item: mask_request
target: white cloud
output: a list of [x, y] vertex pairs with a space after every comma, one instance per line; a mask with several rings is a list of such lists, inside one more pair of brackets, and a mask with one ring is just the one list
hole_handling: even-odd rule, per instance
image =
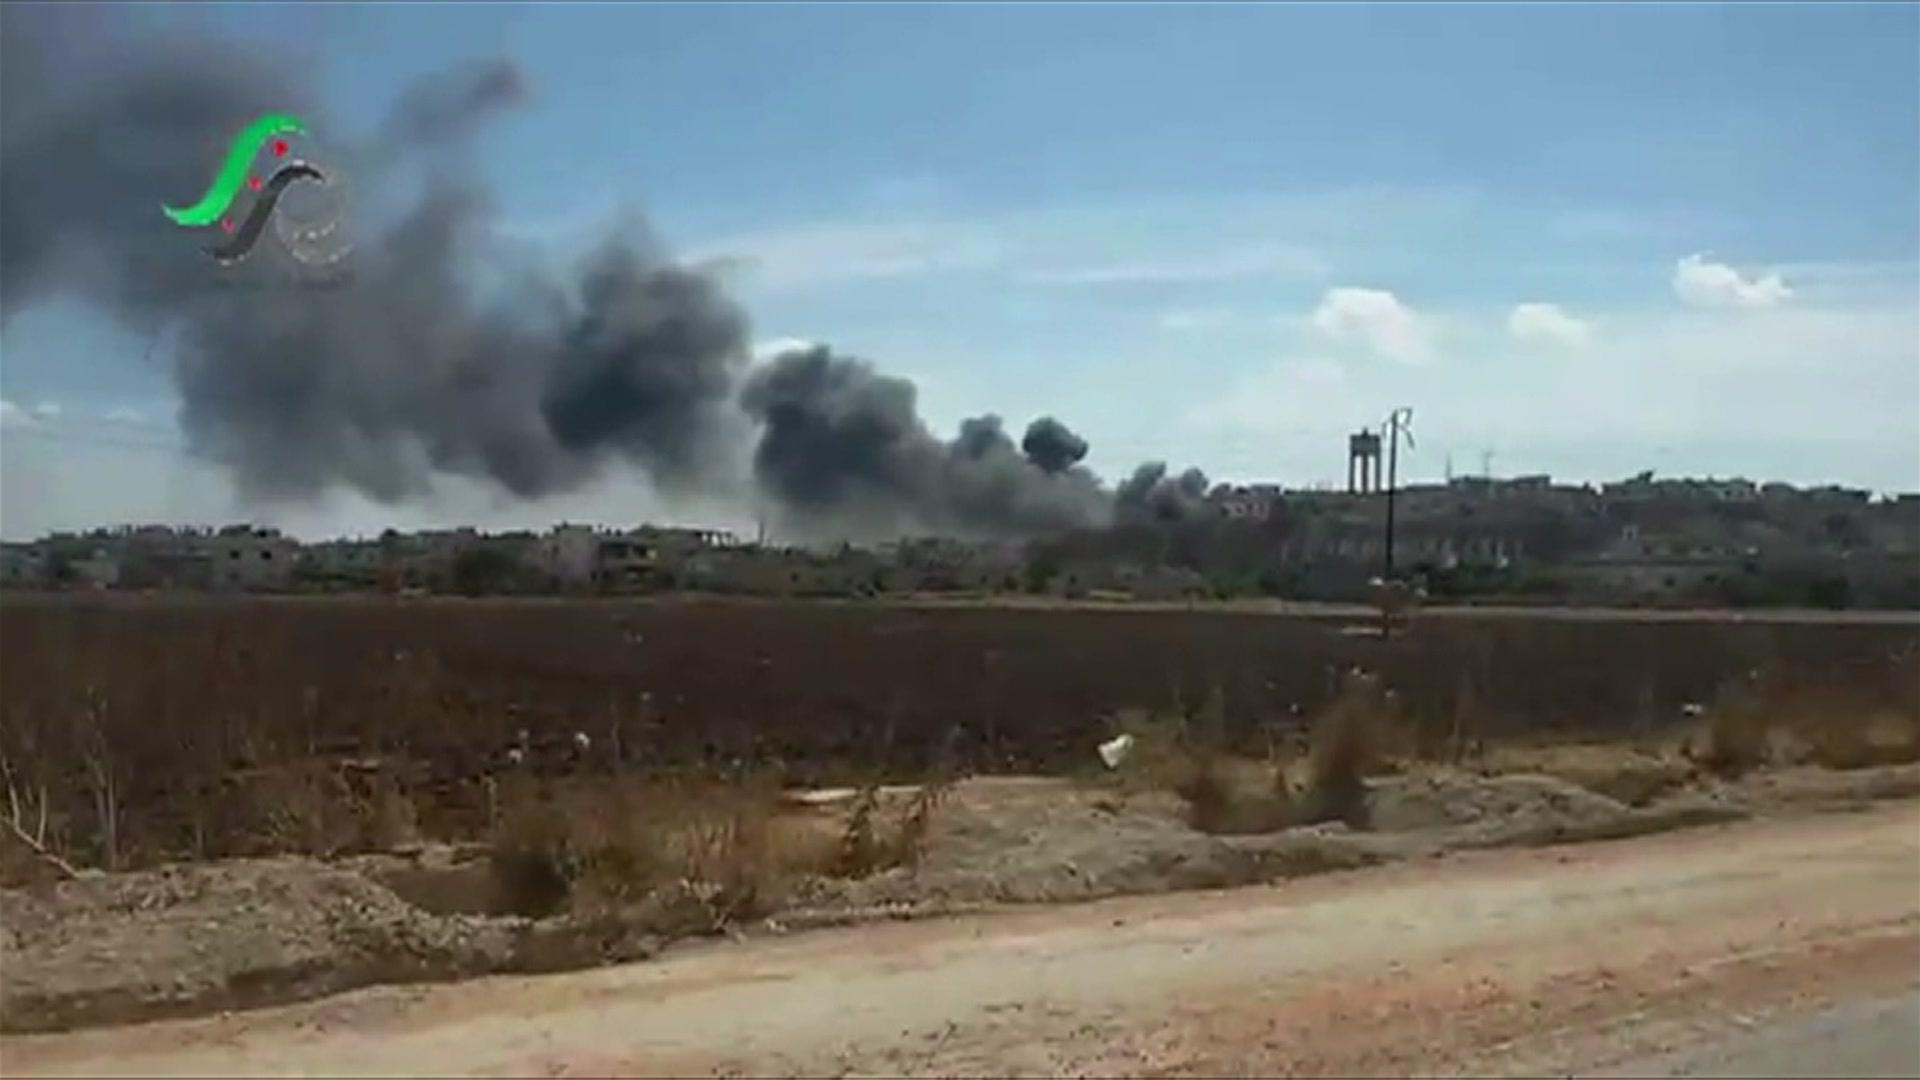
[[1508, 316], [1507, 327], [1511, 336], [1523, 342], [1542, 343], [1573, 348], [1585, 347], [1591, 341], [1591, 327], [1589, 323], [1570, 314], [1556, 304], [1536, 302], [1516, 304]]
[[[1920, 490], [1920, 469], [1912, 450], [1920, 436], [1914, 401], [1920, 398], [1920, 314], [1909, 301], [1901, 306], [1826, 309], [1798, 303], [1733, 319], [1681, 308], [1613, 311], [1585, 349], [1568, 352], [1561, 363], [1543, 364], [1496, 322], [1445, 324], [1447, 339], [1476, 355], [1475, 379], [1463, 380], [1440, 364], [1413, 367], [1295, 358], [1241, 367], [1228, 359], [1220, 378], [1182, 402], [1181, 454], [1218, 473], [1256, 479], [1344, 482], [1344, 433], [1375, 424], [1397, 404], [1415, 408], [1419, 447], [1401, 456], [1401, 477], [1438, 478], [1449, 450], [1458, 465], [1492, 446], [1508, 472], [1546, 471], [1579, 479], [1617, 478], [1649, 467], [1673, 474], [1735, 473], [1807, 483], [1842, 481], [1887, 490]], [[1578, 407], [1560, 407], [1572, 394]]]
[[28, 410], [9, 400], [0, 399], [0, 428], [13, 429], [32, 427], [36, 422], [34, 415]]
[[1794, 293], [1777, 272], [1761, 277], [1747, 277], [1728, 264], [1709, 260], [1701, 252], [1676, 261], [1672, 282], [1675, 293], [1684, 301], [1695, 306], [1752, 309], [1773, 307], [1790, 298]]
[[1342, 287], [1327, 290], [1312, 316], [1313, 325], [1323, 333], [1338, 340], [1357, 340], [1383, 356], [1413, 364], [1424, 363], [1432, 356], [1431, 332], [1424, 320], [1389, 291], [1364, 288]]
[[57, 419], [61, 416], [62, 408], [57, 402], [43, 401], [34, 406], [32, 411], [35, 418], [41, 420], [52, 420]]

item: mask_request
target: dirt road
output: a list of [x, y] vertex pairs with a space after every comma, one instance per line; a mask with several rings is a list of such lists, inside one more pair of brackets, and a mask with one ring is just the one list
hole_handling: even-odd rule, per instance
[[[1892, 1060], [1855, 1069], [1912, 1073], [1901, 1003], [1920, 987], [1920, 806], [1903, 802], [1867, 812], [1751, 823], [1571, 848], [1482, 853], [1221, 893], [1164, 896], [919, 923], [892, 924], [679, 950], [656, 962], [591, 972], [360, 992], [321, 1002], [212, 1019], [0, 1040], [0, 1070], [8, 1074], [478, 1073], [504, 1075], [771, 1073], [1173, 1075], [1597, 1072], [1651, 1062], [1688, 1063], [1687, 1049], [1769, 1031], [1863, 1003], [1896, 1002], [1871, 1022]], [[1729, 1059], [1764, 1069], [1765, 1043]]]
[[1816, 1012], [1786, 1017], [1759, 1030], [1743, 1031], [1609, 1067], [1603, 1076], [1629, 1078], [1694, 1076], [1827, 1078], [1832, 1077], [1912, 1077], [1920, 1074], [1920, 991], [1883, 999], [1854, 1000]]

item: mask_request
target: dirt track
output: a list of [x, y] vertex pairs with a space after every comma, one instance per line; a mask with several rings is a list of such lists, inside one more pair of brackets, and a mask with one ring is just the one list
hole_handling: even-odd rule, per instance
[[[654, 963], [566, 975], [358, 992], [325, 1002], [210, 1019], [0, 1041], [5, 1073], [486, 1073], [500, 1075], [771, 1073], [1228, 1075], [1601, 1070], [1849, 1002], [1890, 999], [1920, 987], [1920, 807], [1906, 802], [1866, 812], [1734, 825], [1576, 848], [1478, 854], [1228, 892], [1163, 896], [684, 949]], [[1920, 1046], [1896, 1029], [1888, 1047]], [[1890, 1061], [1888, 1071], [1909, 1073], [1918, 1062]]]

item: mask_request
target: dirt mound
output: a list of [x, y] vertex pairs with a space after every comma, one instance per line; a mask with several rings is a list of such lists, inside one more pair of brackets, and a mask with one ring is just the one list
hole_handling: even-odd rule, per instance
[[582, 918], [536, 920], [431, 914], [361, 872], [301, 857], [173, 866], [119, 875], [97, 874], [34, 889], [0, 890], [0, 1031], [44, 1031], [305, 1000], [361, 986], [455, 979], [488, 973], [565, 970], [645, 957], [659, 947], [652, 928], [667, 923], [691, 898], [665, 894], [630, 912]]
[[1367, 802], [1371, 827], [1384, 832], [1406, 832], [1430, 829], [1501, 828], [1547, 824], [1579, 825], [1620, 817], [1627, 809], [1621, 802], [1554, 777], [1535, 775], [1482, 776], [1438, 771], [1388, 779], [1370, 783]]
[[1388, 857], [1371, 838], [1341, 834], [1338, 830], [1298, 829], [1257, 837], [1216, 837], [1191, 829], [1182, 800], [1163, 792], [1126, 793], [1061, 780], [1010, 778], [973, 780], [957, 786], [934, 819], [924, 854], [918, 864], [857, 881], [817, 882], [802, 897], [808, 919], [835, 907], [943, 910], [994, 903], [1058, 902], [1139, 893], [1243, 885], [1314, 872], [1372, 865]]
[[512, 935], [506, 926], [429, 916], [358, 874], [300, 859], [270, 859], [195, 866], [172, 866], [139, 873], [90, 876], [37, 889], [0, 891], [0, 923], [5, 924], [4, 984], [0, 984], [0, 1029], [40, 1030], [76, 1024], [303, 999], [358, 985], [450, 977], [501, 969], [512, 956]]
[[1632, 807], [1558, 777], [1532, 775], [1478, 776], [1444, 769], [1370, 783], [1368, 793], [1368, 809], [1372, 827], [1383, 832], [1406, 835], [1438, 850], [1533, 845], [1618, 838], [1676, 828], [1738, 820], [1752, 813], [1746, 801], [1724, 790], [1689, 791], [1645, 807]]
[[[370, 984], [445, 979], [499, 971], [561, 970], [645, 957], [664, 940], [713, 930], [711, 912], [690, 884], [596, 918], [519, 919], [473, 914], [493, 907], [472, 851], [435, 850], [404, 857], [373, 857], [332, 864], [297, 858], [245, 860], [104, 875], [0, 893], [0, 1031], [34, 1031], [289, 1002]], [[1871, 799], [1920, 794], [1920, 765], [1843, 774], [1794, 769], [1685, 793], [1639, 809], [1557, 778], [1525, 775], [1489, 777], [1448, 770], [1370, 780], [1366, 792], [1370, 832], [1332, 823], [1248, 836], [1212, 836], [1191, 827], [1183, 800], [1167, 792], [1123, 792], [1099, 785], [1038, 778], [978, 779], [957, 784], [935, 812], [917, 862], [857, 880], [813, 879], [771, 921], [788, 927], [916, 916], [999, 904], [1058, 901], [1258, 883], [1459, 849], [1608, 838], [1731, 819], [1778, 806], [1858, 806]]]

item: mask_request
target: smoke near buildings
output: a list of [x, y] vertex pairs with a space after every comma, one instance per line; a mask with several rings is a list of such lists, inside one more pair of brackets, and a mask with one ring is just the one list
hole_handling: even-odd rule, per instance
[[[835, 355], [826, 346], [779, 355], [752, 373], [741, 396], [742, 407], [762, 428], [752, 464], [757, 481], [807, 524], [839, 520], [863, 532], [933, 529], [964, 535], [1018, 535], [1098, 525], [1110, 515], [1109, 497], [1089, 471], [1067, 467], [1059, 450], [1051, 450], [1050, 469], [1015, 446], [996, 415], [968, 418], [950, 442], [937, 438], [918, 415], [915, 386], [907, 380], [882, 374], [864, 361]], [[1072, 434], [1056, 422], [1052, 425], [1069, 440]]]
[[[749, 316], [709, 274], [682, 264], [637, 230], [615, 233], [569, 274], [534, 265], [497, 240], [497, 210], [481, 180], [439, 156], [525, 97], [525, 78], [510, 60], [478, 62], [433, 75], [399, 96], [386, 121], [362, 143], [337, 140], [316, 93], [239, 48], [197, 41], [117, 41], [93, 9], [9, 5], [0, 39], [0, 234], [0, 321], [56, 294], [84, 298], [139, 335], [165, 335], [188, 446], [226, 469], [244, 497], [300, 501], [341, 485], [393, 504], [428, 494], [442, 474], [475, 478], [529, 500], [576, 489], [614, 464], [641, 470], [661, 492], [732, 493], [819, 537], [934, 531], [976, 536], [1018, 536], [1106, 524], [1119, 506], [1164, 516], [1188, 499], [1189, 482], [1145, 469], [1113, 492], [1081, 465], [1089, 444], [1051, 415], [1033, 421], [1016, 444], [997, 415], [970, 418], [951, 439], [933, 433], [919, 414], [914, 384], [822, 346], [752, 362]], [[270, 109], [301, 114], [365, 195], [409, 169], [412, 203], [354, 217], [350, 276], [336, 288], [234, 288], [158, 206], [203, 191], [230, 133]], [[256, 259], [240, 272], [265, 279], [276, 268]]]

